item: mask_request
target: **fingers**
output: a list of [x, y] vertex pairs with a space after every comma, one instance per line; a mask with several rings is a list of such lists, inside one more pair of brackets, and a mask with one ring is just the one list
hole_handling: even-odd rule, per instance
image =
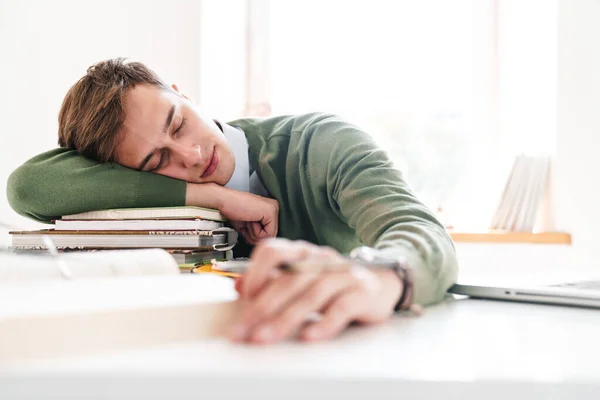
[[245, 275], [244, 284], [242, 292], [242, 298], [247, 299], [255, 296], [259, 288], [264, 285], [271, 271], [276, 269], [283, 264], [301, 260], [307, 257], [317, 246], [311, 245], [305, 242], [294, 242], [283, 239], [271, 239], [269, 240], [261, 241], [254, 250], [251, 256], [250, 265]]
[[262, 235], [260, 234], [264, 232], [260, 223], [250, 223], [249, 230], [253, 238], [256, 240]]
[[[321, 340], [330, 338], [336, 335], [353, 321], [370, 324], [386, 320], [391, 315], [402, 290], [401, 282], [394, 271], [374, 271], [358, 266], [343, 272], [300, 273], [296, 272], [283, 272], [278, 266], [297, 261], [315, 259], [334, 262], [342, 256], [332, 249], [321, 247], [305, 242], [280, 239], [261, 240], [251, 255], [250, 267], [241, 280], [236, 281], [236, 288], [242, 300], [243, 309], [239, 320], [231, 334], [232, 339], [238, 341], [242, 340], [261, 343], [271, 343], [293, 336], [300, 328], [301, 337], [306, 340]], [[310, 316], [319, 312], [323, 312], [323, 319], [303, 329]]]
[[360, 290], [354, 290], [340, 296], [331, 303], [324, 312], [321, 320], [303, 328], [299, 335], [300, 338], [307, 341], [312, 341], [329, 339], [336, 336], [352, 322], [360, 318], [362, 314], [366, 313], [370, 304], [365, 301], [364, 293]]
[[269, 204], [270, 208], [263, 216], [260, 222], [263, 229], [265, 233], [264, 238], [271, 237], [276, 237], [278, 232], [279, 208], [279, 204], [276, 200], [272, 199], [268, 199]]
[[248, 230], [245, 222], [241, 221], [230, 221], [230, 224], [232, 228], [236, 230], [239, 234], [243, 236], [245, 241], [249, 243]]
[[249, 244], [255, 245], [258, 240], [255, 235], [253, 227], [254, 223], [239, 221], [230, 221], [231, 225], [239, 234], [243, 236], [245, 241]]
[[239, 232], [244, 238], [247, 243], [250, 244], [254, 245], [255, 243], [249, 231], [248, 227], [246, 223], [245, 223], [240, 227]]
[[400, 295], [401, 287], [397, 274], [392, 271], [379, 271], [375, 273], [365, 270], [358, 269], [351, 273], [357, 282], [353, 289], [344, 293], [329, 304], [323, 312], [323, 316], [320, 321], [305, 327], [299, 334], [300, 338], [307, 341], [324, 340], [335, 337], [349, 324], [353, 322], [368, 324], [376, 324], [386, 321], [393, 313], [393, 308]]
[[287, 274], [283, 273], [276, 278], [270, 280], [260, 292], [260, 294], [250, 302], [245, 303], [237, 324], [232, 330], [231, 339], [236, 341], [246, 340], [256, 325], [268, 320], [275, 316], [294, 298], [306, 290], [310, 285], [318, 276], [317, 274]]
[[[237, 232], [243, 236], [246, 242], [250, 244], [255, 245], [261, 240], [276, 236], [276, 227], [274, 228], [270, 226], [266, 228], [262, 226], [260, 222], [253, 222], [231, 221], [231, 225]], [[275, 233], [273, 233], [273, 229], [275, 229]]]
[[236, 279], [235, 280], [234, 287], [238, 294], [241, 293], [241, 289], [243, 285], [243, 276], [241, 276]]
[[265, 218], [260, 222], [261, 231], [260, 236], [262, 238], [273, 238], [277, 236], [278, 230], [278, 216]]
[[257, 223], [249, 222], [245, 222], [244, 225], [244, 229], [243, 227], [244, 232], [243, 234], [246, 241], [249, 244], [255, 245], [256, 244], [258, 240], [256, 236], [254, 231], [254, 227]]
[[[322, 309], [346, 291], [352, 290], [355, 280], [348, 273], [332, 273], [318, 279], [312, 279], [310, 287], [294, 296], [287, 296], [283, 291], [281, 298], [289, 297], [289, 299], [278, 304], [271, 313], [263, 313], [255, 327], [250, 334], [249, 341], [259, 343], [272, 343], [292, 336], [306, 323], [308, 318]], [[248, 310], [254, 313], [254, 319], [258, 316], [260, 310]], [[265, 303], [270, 303], [266, 298]]]

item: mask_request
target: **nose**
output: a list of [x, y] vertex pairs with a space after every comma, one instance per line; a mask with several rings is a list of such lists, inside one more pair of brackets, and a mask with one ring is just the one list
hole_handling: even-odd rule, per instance
[[193, 146], [178, 146], [175, 150], [180, 158], [181, 162], [186, 168], [190, 169], [197, 166], [201, 166], [202, 157], [202, 153], [200, 145]]

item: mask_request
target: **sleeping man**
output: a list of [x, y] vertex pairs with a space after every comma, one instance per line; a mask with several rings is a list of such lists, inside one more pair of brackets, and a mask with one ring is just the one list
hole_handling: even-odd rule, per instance
[[[269, 344], [293, 336], [303, 340], [324, 340], [335, 336], [352, 322], [371, 324], [384, 321], [398, 311], [439, 302], [458, 275], [455, 249], [444, 227], [414, 195], [382, 149], [361, 129], [335, 116], [321, 113], [264, 118], [245, 118], [225, 123], [208, 117], [174, 85], [170, 86], [144, 64], [115, 59], [95, 63], [67, 93], [59, 114], [59, 147], [39, 155], [19, 167], [9, 178], [7, 190], [10, 205], [21, 214], [45, 223], [62, 215], [100, 209], [191, 205], [219, 209], [253, 248], [249, 271], [235, 284], [245, 307], [230, 334], [232, 340]], [[357, 248], [370, 257], [391, 261], [394, 267], [379, 269], [364, 268], [359, 256], [352, 268], [335, 272], [281, 273], [279, 265], [304, 260], [317, 260], [335, 264]], [[318, 312], [323, 318], [306, 324], [308, 316]]]

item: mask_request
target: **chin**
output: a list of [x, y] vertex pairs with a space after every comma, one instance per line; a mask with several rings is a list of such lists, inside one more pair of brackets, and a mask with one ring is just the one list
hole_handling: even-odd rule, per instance
[[198, 177], [196, 178], [188, 179], [187, 182], [194, 183], [213, 183], [217, 184], [221, 186], [225, 186], [230, 179], [233, 174], [232, 172], [228, 174], [219, 173], [219, 171], [215, 171], [212, 175], [207, 178]]
[[233, 174], [233, 171], [231, 171], [231, 173], [220, 174], [214, 178], [214, 183], [224, 186], [228, 183], [231, 178]]

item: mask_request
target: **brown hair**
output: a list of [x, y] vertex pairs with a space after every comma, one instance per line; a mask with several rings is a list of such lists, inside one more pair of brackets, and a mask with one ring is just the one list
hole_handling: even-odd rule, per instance
[[127, 91], [139, 84], [151, 84], [165, 89], [169, 87], [151, 70], [143, 64], [138, 62], [127, 62], [122, 58], [100, 61], [88, 68], [86, 75], [71, 87], [63, 101], [59, 115], [59, 123], [58, 142], [59, 146], [76, 150], [82, 155], [102, 162], [113, 161], [115, 150], [118, 140], [118, 134], [125, 119], [124, 106]]

